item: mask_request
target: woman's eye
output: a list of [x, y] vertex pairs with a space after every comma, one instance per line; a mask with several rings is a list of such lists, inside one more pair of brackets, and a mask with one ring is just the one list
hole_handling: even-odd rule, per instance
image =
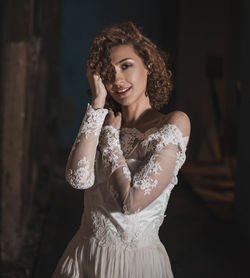
[[123, 64], [121, 67], [122, 70], [125, 70], [129, 67], [133, 65], [130, 64]]

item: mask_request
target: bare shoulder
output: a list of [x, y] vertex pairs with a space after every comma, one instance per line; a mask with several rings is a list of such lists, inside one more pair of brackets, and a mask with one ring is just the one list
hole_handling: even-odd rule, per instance
[[173, 111], [166, 115], [166, 119], [165, 117], [166, 123], [167, 123], [176, 125], [181, 131], [184, 137], [185, 136], [190, 136], [191, 126], [190, 120], [187, 114], [184, 112], [176, 110], [177, 111]]

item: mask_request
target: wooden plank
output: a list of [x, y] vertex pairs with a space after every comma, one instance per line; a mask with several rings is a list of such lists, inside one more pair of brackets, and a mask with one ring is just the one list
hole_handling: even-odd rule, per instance
[[22, 205], [22, 190], [23, 168], [25, 138], [24, 129], [26, 117], [25, 108], [25, 100], [27, 73], [27, 43], [22, 42], [10, 43], [6, 45], [5, 58], [5, 67], [3, 91], [3, 123], [2, 130], [3, 134], [2, 139], [2, 184], [1, 188], [2, 202], [2, 206], [1, 225], [2, 229], [1, 240], [1, 258], [4, 260], [16, 260], [22, 246], [23, 235], [24, 233], [22, 219], [23, 208]]

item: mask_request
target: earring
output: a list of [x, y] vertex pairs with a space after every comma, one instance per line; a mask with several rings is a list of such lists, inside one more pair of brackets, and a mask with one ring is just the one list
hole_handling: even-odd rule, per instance
[[146, 89], [145, 94], [145, 96], [148, 96], [148, 93]]

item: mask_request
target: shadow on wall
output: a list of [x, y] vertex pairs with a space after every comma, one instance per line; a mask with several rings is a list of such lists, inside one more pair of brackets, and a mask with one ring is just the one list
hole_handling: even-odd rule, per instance
[[185, 111], [190, 115], [192, 124], [192, 131], [188, 155], [188, 160], [182, 171], [195, 192], [204, 200], [207, 205], [220, 219], [231, 220], [233, 214], [238, 134], [239, 110], [239, 102], [241, 90], [238, 53], [240, 52], [240, 42], [241, 16], [241, 6], [239, 1], [202, 1], [192, 0], [187, 2], [182, 1], [179, 41], [178, 74], [177, 107]]

